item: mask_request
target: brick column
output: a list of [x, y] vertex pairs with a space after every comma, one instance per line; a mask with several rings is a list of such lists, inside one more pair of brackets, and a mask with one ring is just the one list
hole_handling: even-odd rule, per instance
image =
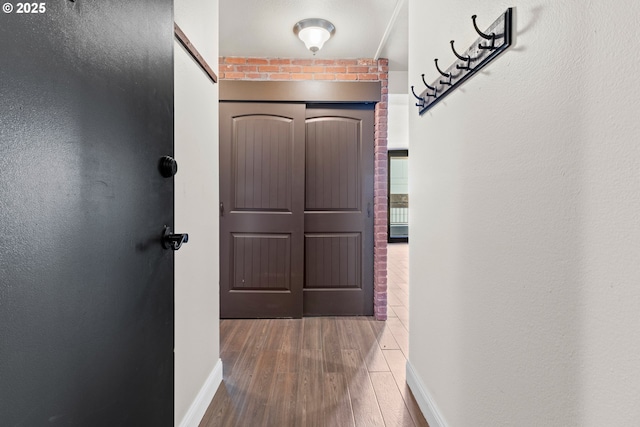
[[387, 316], [387, 144], [388, 106], [388, 59], [375, 60], [371, 59], [322, 59], [220, 57], [218, 78], [230, 80], [277, 80], [281, 81], [292, 80], [366, 81], [381, 81], [381, 101], [375, 105], [375, 133], [374, 150], [375, 154], [374, 193], [374, 315], [377, 320], [386, 320]]
[[388, 219], [387, 212], [388, 206], [387, 199], [388, 195], [387, 180], [388, 169], [387, 156], [388, 99], [388, 60], [380, 59], [378, 64], [381, 75], [385, 76], [384, 80], [380, 79], [382, 84], [381, 93], [381, 101], [375, 105], [375, 138], [374, 207], [374, 315], [377, 320], [387, 320], [387, 225]]

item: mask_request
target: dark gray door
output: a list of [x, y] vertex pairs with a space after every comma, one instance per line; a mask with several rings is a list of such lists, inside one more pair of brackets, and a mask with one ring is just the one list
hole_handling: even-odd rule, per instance
[[304, 244], [305, 248], [304, 315], [373, 315], [373, 206], [374, 158], [373, 105], [351, 106], [340, 106], [333, 108], [307, 108], [306, 116]]
[[43, 2], [37, 13], [17, 13], [18, 3], [13, 1], [14, 11], [0, 15], [0, 422], [4, 426], [150, 426], [173, 425], [173, 252], [163, 249], [159, 241], [165, 225], [173, 225], [173, 180], [162, 177], [158, 170], [159, 158], [173, 152], [172, 0], [111, 1], [61, 0]]
[[228, 103], [220, 103], [220, 198], [221, 202], [220, 235], [221, 254], [220, 313], [223, 318], [291, 317], [296, 318], [302, 317], [304, 174], [304, 104], [292, 104]]

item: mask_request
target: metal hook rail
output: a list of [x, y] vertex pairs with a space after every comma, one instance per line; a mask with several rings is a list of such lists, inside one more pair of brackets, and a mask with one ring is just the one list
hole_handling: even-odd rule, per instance
[[[455, 62], [445, 70], [442, 70], [438, 64], [438, 59], [434, 60], [436, 70], [443, 77], [447, 77], [446, 81], [439, 77], [430, 85], [426, 82], [424, 74], [420, 75], [426, 88], [419, 95], [415, 93], [413, 86], [411, 87], [413, 94], [419, 101], [416, 105], [419, 109], [419, 114], [422, 115], [459, 86], [507, 49], [512, 44], [512, 32], [513, 8], [509, 8], [497, 18], [485, 32], [480, 31], [476, 22], [477, 15], [472, 15], [472, 22], [475, 30], [479, 36], [465, 52], [459, 54], [454, 47], [454, 40], [450, 41], [451, 49], [456, 58]], [[486, 39], [489, 43], [485, 44]]]

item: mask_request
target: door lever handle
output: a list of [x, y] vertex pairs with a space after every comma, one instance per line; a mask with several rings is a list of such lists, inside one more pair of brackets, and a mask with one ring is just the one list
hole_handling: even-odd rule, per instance
[[183, 243], [187, 243], [189, 237], [187, 233], [179, 234], [172, 234], [170, 227], [165, 226], [162, 238], [162, 244], [165, 249], [171, 249], [175, 251], [179, 249]]
[[371, 205], [370, 201], [367, 205], [367, 217], [370, 218], [371, 216]]

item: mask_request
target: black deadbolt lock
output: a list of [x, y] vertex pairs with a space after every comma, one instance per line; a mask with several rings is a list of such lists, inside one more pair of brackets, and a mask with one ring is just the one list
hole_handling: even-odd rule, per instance
[[160, 172], [163, 177], [168, 178], [173, 177], [177, 172], [178, 168], [177, 161], [170, 156], [163, 156], [160, 160], [159, 164], [159, 168]]

